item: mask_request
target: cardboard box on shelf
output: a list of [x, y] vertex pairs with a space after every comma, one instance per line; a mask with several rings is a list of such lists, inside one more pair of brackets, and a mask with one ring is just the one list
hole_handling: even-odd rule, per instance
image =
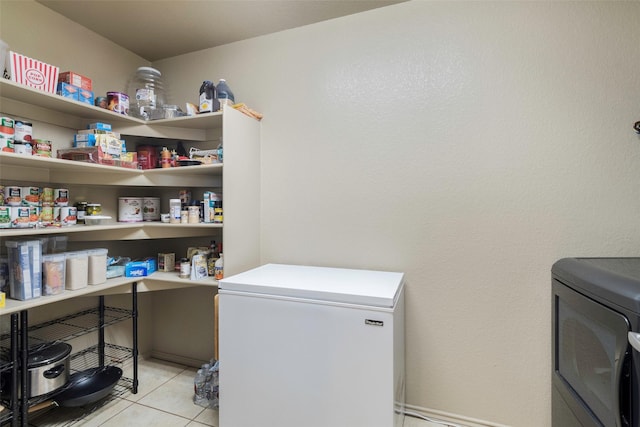
[[59, 71], [58, 67], [40, 61], [20, 54], [16, 52], [10, 51], [11, 81], [31, 87], [35, 89], [50, 93], [55, 94]]
[[92, 80], [87, 77], [71, 71], [65, 71], [60, 73], [58, 78], [58, 82], [63, 82], [71, 84], [87, 91], [92, 91]]

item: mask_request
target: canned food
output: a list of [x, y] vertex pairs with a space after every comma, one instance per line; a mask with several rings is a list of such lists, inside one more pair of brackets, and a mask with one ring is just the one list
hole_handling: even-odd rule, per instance
[[55, 206], [59, 206], [60, 207], [64, 206], [68, 206], [69, 200], [69, 190], [67, 189], [54, 189], [54, 202]]
[[0, 206], [4, 206], [5, 204], [5, 195], [4, 191], [5, 187], [2, 185], [0, 185]]
[[71, 207], [67, 206], [60, 208], [60, 222], [63, 226], [70, 225], [77, 225], [77, 207]]
[[11, 206], [10, 209], [10, 214], [11, 226], [17, 228], [27, 228], [31, 226], [30, 221], [30, 207], [16, 206]]
[[14, 142], [25, 142], [30, 144], [32, 141], [32, 123], [28, 122], [20, 121], [16, 120], [14, 123]]
[[29, 206], [29, 223], [31, 227], [36, 227], [40, 221], [40, 214], [41, 208], [37, 206]]
[[13, 149], [16, 154], [27, 155], [32, 155], [32, 147], [30, 143], [26, 142], [14, 141], [12, 145], [13, 145]]
[[11, 219], [10, 210], [11, 208], [7, 206], [0, 206], [0, 228], [10, 228], [11, 226]]
[[8, 117], [0, 117], [0, 149], [8, 147], [13, 143], [14, 139], [15, 132], [14, 125], [14, 120]]
[[108, 102], [107, 98], [102, 96], [99, 96], [95, 98], [95, 106], [105, 109], [108, 109]]
[[22, 205], [27, 206], [38, 206], [40, 202], [40, 187], [22, 187], [21, 195], [22, 197]]
[[160, 199], [153, 197], [144, 197], [143, 200], [143, 221], [155, 221], [160, 220]]
[[51, 206], [43, 206], [41, 209], [40, 215], [40, 219], [41, 223], [46, 224], [44, 225], [52, 224], [54, 219], [54, 215], [53, 212], [54, 208]]
[[54, 204], [54, 189], [49, 187], [43, 187], [40, 196], [40, 198], [42, 206], [53, 206]]
[[77, 223], [84, 223], [84, 218], [87, 213], [87, 211], [88, 203], [83, 201], [84, 202], [77, 202], [75, 206], [76, 206], [77, 212]]
[[52, 145], [51, 141], [42, 139], [33, 139], [32, 146], [33, 154], [38, 156], [47, 157], [52, 157]]
[[139, 222], [143, 221], [143, 198], [127, 197], [119, 197], [119, 208], [118, 221], [123, 222]]
[[5, 199], [5, 204], [9, 206], [20, 206], [22, 202], [22, 191], [21, 187], [13, 186], [6, 186], [4, 195]]

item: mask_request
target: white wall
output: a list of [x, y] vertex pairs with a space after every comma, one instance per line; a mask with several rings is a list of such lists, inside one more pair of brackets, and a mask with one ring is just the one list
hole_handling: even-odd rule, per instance
[[201, 80], [226, 78], [240, 100], [266, 115], [262, 123], [262, 261], [371, 268], [407, 273], [407, 393], [409, 404], [486, 421], [524, 427], [550, 426], [550, 267], [556, 259], [567, 256], [606, 256], [637, 255], [640, 244], [640, 141], [631, 128], [640, 117], [640, 2], [431, 2], [415, 1], [154, 63], [169, 78], [173, 93], [186, 94], [174, 102], [195, 101]]
[[[640, 196], [640, 141], [630, 127], [640, 116], [640, 3], [636, 2], [411, 2], [157, 62], [167, 79], [176, 103], [196, 102], [201, 80], [227, 78], [238, 99], [266, 115], [262, 123], [262, 261], [373, 268], [407, 273], [407, 403], [421, 408], [520, 427], [550, 426], [550, 266], [558, 257], [636, 255], [640, 242]], [[38, 38], [12, 22], [38, 18], [39, 28], [64, 37], [74, 48], [115, 49], [109, 43], [31, 2], [1, 2], [0, 37], [25, 53], [73, 70], [81, 57], [62, 52], [58, 61], [55, 37]], [[138, 61], [120, 51], [117, 62], [120, 77], [106, 76], [96, 60], [85, 72], [105, 86], [126, 79]]]

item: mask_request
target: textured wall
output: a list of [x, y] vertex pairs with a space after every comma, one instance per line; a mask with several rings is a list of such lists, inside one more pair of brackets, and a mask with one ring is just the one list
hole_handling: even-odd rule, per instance
[[[195, 102], [201, 80], [227, 78], [238, 99], [265, 114], [262, 124], [262, 261], [371, 268], [407, 272], [407, 393], [409, 405], [517, 427], [550, 426], [550, 266], [559, 257], [637, 255], [640, 244], [640, 141], [630, 127], [640, 116], [640, 2], [438, 2], [414, 1], [162, 61], [155, 64], [167, 78], [176, 103]], [[43, 55], [54, 40], [39, 40]], [[2, 37], [6, 39], [3, 1]]]
[[227, 78], [238, 99], [266, 114], [262, 127], [262, 252], [264, 261], [384, 269], [407, 272], [407, 403], [486, 421], [524, 427], [550, 425], [550, 266], [559, 257], [637, 255], [640, 247], [640, 142], [630, 126], [640, 118], [640, 4], [636, 2], [429, 2], [415, 1], [167, 60], [156, 64], [168, 75], [181, 76], [181, 82], [172, 81], [172, 90], [195, 98], [201, 80]]

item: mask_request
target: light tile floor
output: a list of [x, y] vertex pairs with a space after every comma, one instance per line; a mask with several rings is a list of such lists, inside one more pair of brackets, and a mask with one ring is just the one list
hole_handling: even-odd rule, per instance
[[[75, 427], [149, 427], [195, 427], [208, 426], [219, 427], [217, 410], [203, 408], [192, 403], [194, 377], [197, 369], [155, 359], [139, 360], [139, 361], [139, 388], [137, 394], [126, 392], [119, 397], [114, 398], [95, 412], [83, 417], [81, 421], [71, 424]], [[65, 408], [56, 408], [43, 414], [33, 414], [38, 416], [29, 422], [30, 427], [49, 427], [69, 425], [69, 411]], [[412, 417], [405, 417], [404, 427], [440, 427], [442, 426]], [[131, 378], [131, 366], [124, 367], [124, 375]]]

